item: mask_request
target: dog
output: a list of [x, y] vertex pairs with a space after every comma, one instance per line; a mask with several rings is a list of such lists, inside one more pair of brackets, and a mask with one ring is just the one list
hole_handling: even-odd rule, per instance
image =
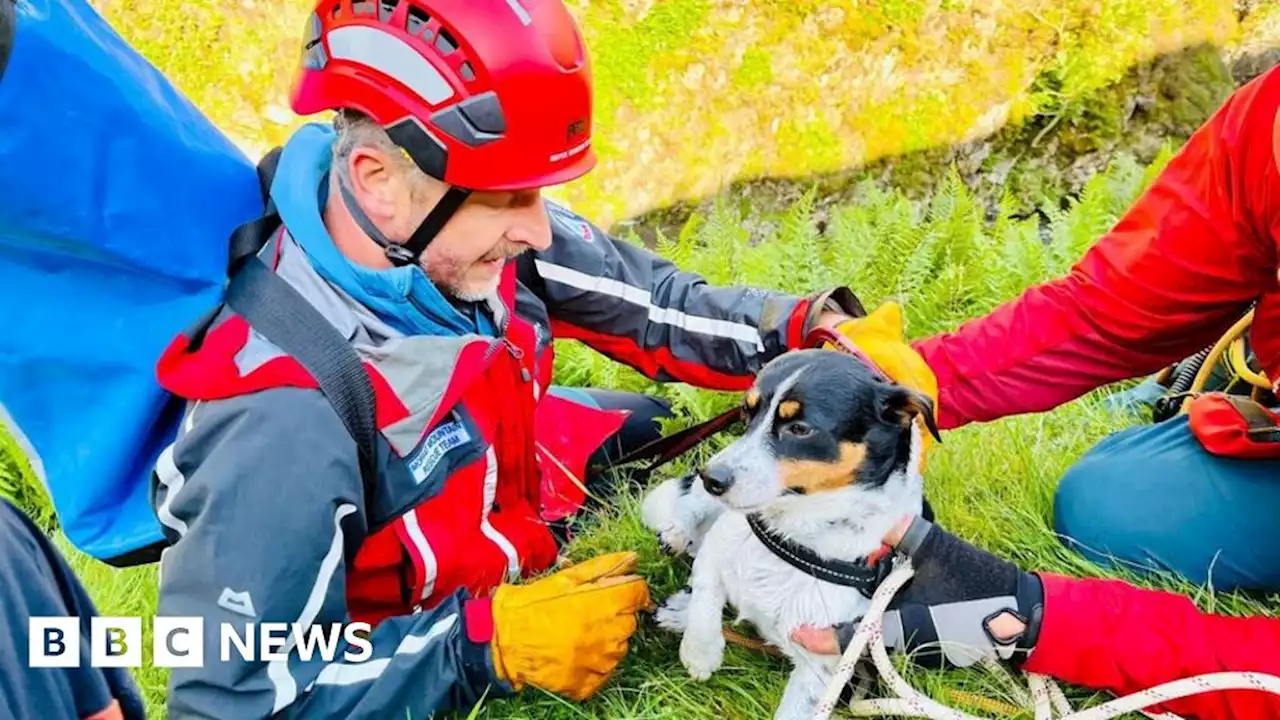
[[[683, 635], [678, 656], [693, 679], [705, 680], [720, 667], [723, 658], [722, 611], [727, 603], [769, 643], [786, 654], [794, 666], [774, 717], [778, 720], [811, 717], [834, 674], [839, 657], [814, 655], [789, 640], [792, 631], [804, 625], [819, 627], [855, 620], [865, 614], [877, 578], [882, 579], [892, 560], [869, 562], [887, 553], [881, 538], [903, 517], [924, 512], [921, 424], [940, 441], [929, 396], [892, 382], [856, 356], [838, 350], [806, 349], [785, 353], [764, 366], [741, 402], [745, 430], [694, 476], [669, 480], [657, 486], [642, 500], [641, 519], [670, 551], [694, 557], [689, 586], [665, 600], [656, 613], [657, 625]], [[856, 574], [863, 582], [859, 588], [844, 581]], [[815, 562], [837, 575], [812, 568]]]

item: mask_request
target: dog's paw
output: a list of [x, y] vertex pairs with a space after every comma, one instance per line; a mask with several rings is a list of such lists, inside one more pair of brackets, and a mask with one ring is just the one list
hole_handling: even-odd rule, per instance
[[697, 633], [693, 634], [686, 632], [681, 643], [679, 655], [682, 663], [692, 678], [699, 681], [706, 681], [722, 664], [725, 645], [725, 641], [722, 634], [718, 631], [710, 634]]
[[693, 557], [696, 550], [694, 542], [678, 527], [672, 526], [656, 533], [661, 549], [665, 554], [676, 557], [686, 555]]
[[683, 634], [687, 626], [689, 602], [692, 596], [691, 590], [687, 587], [666, 598], [656, 612], [654, 618], [659, 627], [678, 634]]
[[694, 527], [685, 527], [688, 523], [681, 511], [681, 501], [688, 492], [689, 484], [680, 478], [673, 478], [660, 484], [649, 493], [642, 502], [640, 515], [642, 523], [649, 529], [654, 531], [664, 552], [671, 555], [689, 554], [694, 541]]

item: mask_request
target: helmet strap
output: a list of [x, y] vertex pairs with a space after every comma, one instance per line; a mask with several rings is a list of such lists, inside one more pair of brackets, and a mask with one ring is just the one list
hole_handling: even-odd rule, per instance
[[343, 169], [337, 173], [340, 194], [349, 213], [358, 226], [373, 240], [382, 247], [387, 258], [397, 267], [417, 264], [422, 253], [470, 194], [469, 190], [451, 186], [437, 204], [428, 214], [406, 243], [402, 245], [394, 243], [381, 232], [355, 200], [349, 185], [347, 174]]
[[471, 194], [471, 190], [450, 186], [437, 204], [428, 214], [407, 242], [402, 245], [387, 249], [387, 256], [394, 263], [403, 265], [417, 263], [420, 255]]

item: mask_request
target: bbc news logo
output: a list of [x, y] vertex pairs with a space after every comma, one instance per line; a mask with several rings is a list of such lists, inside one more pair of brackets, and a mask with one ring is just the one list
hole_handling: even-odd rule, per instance
[[[341, 640], [349, 645], [340, 657], [346, 662], [358, 663], [368, 659], [372, 653], [369, 622], [304, 625], [297, 623], [220, 623], [217, 660], [226, 663], [237, 657], [245, 661], [284, 661], [294, 652], [306, 662], [317, 656], [328, 663], [338, 659]], [[89, 643], [91, 667], [141, 667], [144, 639], [141, 617], [95, 617], [91, 618], [89, 638], [81, 637], [81, 619], [76, 617], [31, 617], [29, 621], [29, 667], [59, 668], [80, 667], [82, 660], [82, 643]], [[205, 649], [204, 618], [156, 616], [152, 625], [152, 662], [157, 668], [199, 668], [210, 662]]]

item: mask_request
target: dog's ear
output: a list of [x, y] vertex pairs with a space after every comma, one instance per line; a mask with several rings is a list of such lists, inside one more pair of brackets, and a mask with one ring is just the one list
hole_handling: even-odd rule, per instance
[[927, 395], [898, 384], [885, 384], [880, 391], [878, 400], [880, 417], [885, 421], [907, 427], [915, 417], [921, 416], [928, 430], [938, 442], [943, 442], [934, 417], [934, 405], [932, 399]]

